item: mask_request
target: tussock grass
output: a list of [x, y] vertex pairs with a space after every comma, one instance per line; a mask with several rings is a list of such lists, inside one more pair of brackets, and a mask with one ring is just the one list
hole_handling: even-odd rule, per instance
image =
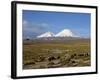
[[[84, 39], [86, 40], [79, 40], [63, 41], [48, 41], [50, 42], [42, 41], [27, 41], [29, 42], [25, 41], [23, 43], [23, 69], [32, 69], [47, 68], [63, 67], [72, 67], [79, 66], [77, 67], [84, 66], [82, 67], [86, 66], [90, 66], [90, 55], [91, 57], [90, 52], [91, 54], [90, 50], [91, 52], [90, 47], [90, 40], [88, 39]], [[58, 63], [57, 63], [57, 59], [60, 62]], [[54, 62], [55, 60], [56, 62]]]

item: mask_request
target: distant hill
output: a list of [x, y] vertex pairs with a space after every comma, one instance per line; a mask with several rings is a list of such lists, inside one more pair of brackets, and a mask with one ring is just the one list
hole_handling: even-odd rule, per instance
[[41, 40], [40, 41], [42, 40], [46, 41], [44, 40], [49, 41], [57, 40], [62, 41], [71, 40], [84, 39], [91, 39], [89, 38], [85, 38], [78, 36], [75, 34], [69, 29], [65, 29], [59, 32], [60, 33], [55, 34], [51, 32], [46, 32], [37, 36], [33, 38], [27, 38], [23, 40], [39, 40], [37, 41]]

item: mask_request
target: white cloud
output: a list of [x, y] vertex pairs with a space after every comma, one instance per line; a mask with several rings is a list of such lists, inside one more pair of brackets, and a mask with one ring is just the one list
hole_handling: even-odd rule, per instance
[[24, 20], [23, 21], [23, 33], [25, 36], [28, 35], [26, 36], [31, 35], [37, 35], [42, 33], [46, 31], [49, 26], [47, 23], [37, 23], [31, 22]]

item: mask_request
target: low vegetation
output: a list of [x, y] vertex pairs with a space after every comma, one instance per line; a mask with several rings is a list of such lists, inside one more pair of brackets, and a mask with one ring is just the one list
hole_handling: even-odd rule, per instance
[[76, 40], [72, 40], [62, 41], [52, 40], [54, 41], [50, 41], [42, 40], [44, 41], [40, 40], [42, 41], [34, 40], [24, 40], [23, 43], [23, 69], [35, 69], [50, 68], [65, 67], [79, 67], [90, 66], [91, 61], [90, 60], [91, 53], [90, 46], [90, 40], [88, 39], [78, 39]]

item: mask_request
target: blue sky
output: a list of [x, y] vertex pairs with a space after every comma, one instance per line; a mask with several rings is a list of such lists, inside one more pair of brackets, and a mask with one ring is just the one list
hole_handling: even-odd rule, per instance
[[23, 36], [26, 37], [36, 37], [36, 36], [48, 31], [55, 33], [55, 34], [59, 32], [64, 29], [68, 29], [72, 30], [72, 32], [79, 36], [84, 37], [90, 37], [90, 28], [91, 24], [90, 26], [91, 15], [88, 13], [79, 13], [63, 12], [55, 12], [39, 11], [23, 10]]

